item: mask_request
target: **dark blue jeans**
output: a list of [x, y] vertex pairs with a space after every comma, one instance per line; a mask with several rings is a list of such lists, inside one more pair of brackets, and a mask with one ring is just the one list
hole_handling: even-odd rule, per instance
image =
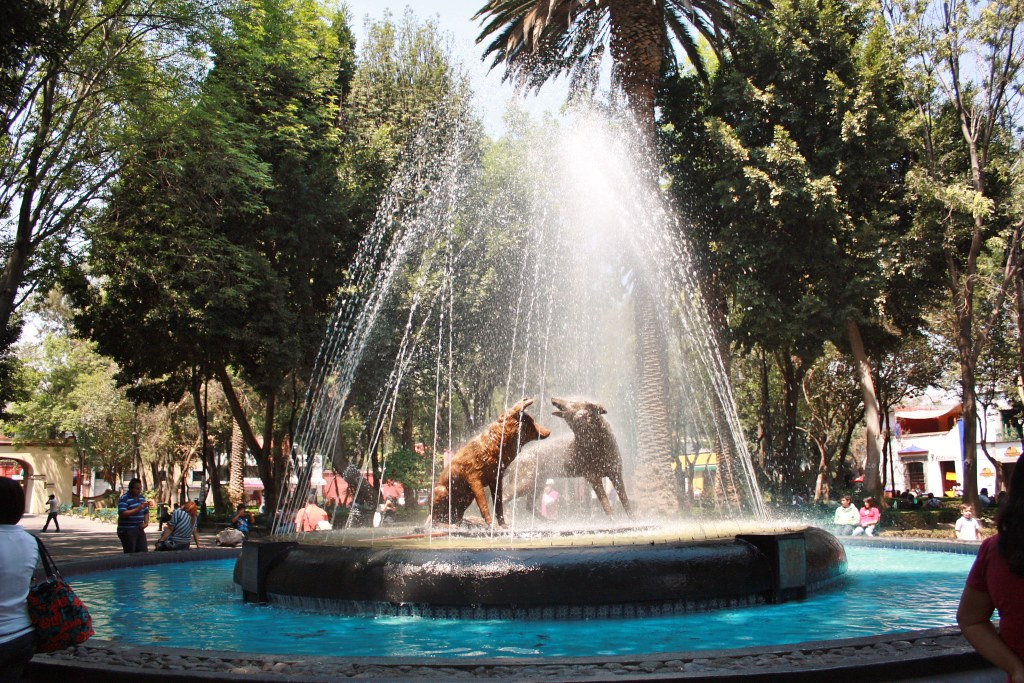
[[57, 518], [59, 513], [48, 513], [47, 518], [42, 531], [46, 531], [51, 521], [55, 524], [56, 531], [60, 531], [59, 524]]
[[134, 527], [120, 528], [117, 529], [117, 534], [122, 544], [123, 549], [126, 554], [141, 552], [148, 552], [145, 531], [139, 527]]
[[0, 644], [0, 683], [19, 681], [23, 670], [34, 654], [36, 645], [36, 635], [34, 630], [24, 635], [5, 643]]

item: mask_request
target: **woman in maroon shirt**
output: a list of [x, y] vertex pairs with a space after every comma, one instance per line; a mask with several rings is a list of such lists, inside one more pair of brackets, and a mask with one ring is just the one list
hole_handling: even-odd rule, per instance
[[[1013, 683], [1024, 683], [1024, 456], [1015, 465], [1007, 499], [998, 515], [998, 534], [984, 541], [968, 577], [957, 612], [957, 620], [964, 636], [981, 655], [1006, 672]], [[996, 630], [991, 618], [995, 609], [999, 609], [1000, 629]]]

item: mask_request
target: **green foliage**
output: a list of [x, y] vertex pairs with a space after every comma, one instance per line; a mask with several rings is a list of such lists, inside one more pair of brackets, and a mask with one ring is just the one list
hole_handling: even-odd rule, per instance
[[431, 461], [428, 455], [421, 455], [412, 450], [400, 449], [389, 453], [386, 457], [386, 467], [385, 478], [394, 480], [402, 484], [407, 490], [427, 488], [431, 485]]
[[345, 120], [346, 156], [353, 161], [339, 170], [349, 191], [359, 198], [360, 221], [368, 225], [373, 219], [377, 205], [397, 166], [400, 155], [428, 116], [432, 116], [440, 103], [466, 101], [470, 96], [467, 73], [452, 60], [450, 43], [439, 30], [435, 21], [429, 20], [419, 23], [409, 8], [398, 23], [386, 13], [383, 20], [368, 23], [366, 42], [360, 47], [358, 64], [341, 112]]
[[[821, 467], [826, 485], [834, 466], [844, 459], [860, 404], [854, 384], [839, 390], [821, 385], [835, 373], [847, 379], [855, 370], [836, 358], [820, 362], [829, 342], [846, 349], [849, 322], [861, 329], [869, 354], [878, 354], [921, 325], [926, 303], [935, 298], [936, 270], [917, 266], [923, 259], [913, 255], [911, 232], [912, 205], [904, 183], [912, 148], [902, 131], [911, 109], [902, 89], [903, 73], [887, 44], [885, 27], [865, 4], [838, 1], [784, 0], [761, 22], [736, 27], [731, 54], [706, 85], [694, 77], [677, 77], [664, 92], [662, 138], [669, 153], [672, 195], [696, 224], [691, 233], [710, 305], [728, 311], [727, 330], [721, 330], [743, 354], [761, 350], [779, 372], [763, 367], [749, 378], [761, 386], [745, 392], [757, 398], [745, 417], [752, 433], [758, 433], [768, 485], [802, 489]], [[767, 380], [781, 382], [781, 392], [764, 386]]]
[[33, 388], [25, 398], [12, 404], [10, 408], [12, 420], [3, 424], [3, 432], [18, 440], [63, 440], [67, 434], [74, 434], [88, 464], [115, 475], [127, 469], [133, 456], [134, 407], [114, 381], [116, 366], [97, 353], [93, 344], [58, 334], [45, 334], [38, 342], [24, 345], [21, 349], [25, 385]]
[[99, 340], [102, 349], [123, 363], [123, 381], [141, 378], [168, 385], [167, 397], [177, 397], [192, 367], [235, 366], [262, 396], [272, 396], [291, 372], [306, 372], [320, 340], [333, 295], [358, 234], [344, 213], [351, 202], [339, 184], [337, 169], [342, 163], [338, 119], [339, 53], [351, 48], [336, 43], [347, 32], [330, 26], [315, 2], [243, 3], [232, 16], [232, 28], [213, 38], [214, 64], [197, 101], [141, 149], [118, 183], [100, 229], [94, 234], [92, 258], [101, 287], [93, 290], [81, 324]]
[[[463, 92], [464, 79], [452, 68], [433, 25], [414, 26], [410, 18], [398, 32], [386, 22], [377, 27], [358, 77], [354, 71], [354, 43], [345, 12], [328, 13], [315, 0], [254, 0], [233, 5], [224, 26], [210, 37], [214, 65], [193, 98], [150, 124], [151, 134], [133, 152], [92, 235], [90, 281], [79, 280], [73, 292], [84, 308], [76, 323], [120, 364], [119, 382], [132, 385], [138, 398], [173, 403], [207, 377], [218, 376], [226, 399], [237, 398], [239, 379], [253, 389], [258, 399], [251, 401], [242, 430], [269, 492], [275, 490], [286, 459], [278, 450], [294, 426], [308, 376], [356, 246], [369, 224], [400, 147], [433, 104]], [[258, 444], [255, 429], [271, 437]], [[259, 408], [263, 410], [260, 421], [248, 417]]]
[[[5, 3], [3, 28], [0, 50], [0, 120], [4, 121], [0, 139], [0, 253], [4, 262], [0, 282], [0, 354], [19, 336], [15, 317], [28, 291], [45, 289], [81, 262], [83, 231], [96, 214], [100, 201], [146, 123], [189, 87], [191, 75], [202, 62], [195, 59], [195, 30], [209, 18], [209, 5], [205, 0], [184, 3], [173, 0], [91, 3], [57, 0], [45, 3], [25, 2]], [[0, 397], [10, 397], [9, 387], [3, 384], [10, 374], [0, 372]]]
[[729, 321], [733, 339], [745, 350], [760, 344], [770, 351], [784, 350], [808, 361], [818, 357], [827, 339], [842, 340], [847, 319], [871, 322], [879, 319], [878, 302], [890, 294], [879, 253], [899, 242], [908, 209], [900, 193], [900, 172], [906, 167], [907, 145], [898, 133], [908, 105], [899, 97], [899, 68], [883, 60], [879, 30], [858, 6], [840, 2], [813, 3], [796, 0], [779, 3], [765, 21], [738, 29], [733, 59], [724, 62], [707, 89], [691, 78], [676, 80], [666, 97], [666, 140], [671, 144], [674, 194], [697, 223], [696, 241], [708, 272], [714, 272], [735, 299]]

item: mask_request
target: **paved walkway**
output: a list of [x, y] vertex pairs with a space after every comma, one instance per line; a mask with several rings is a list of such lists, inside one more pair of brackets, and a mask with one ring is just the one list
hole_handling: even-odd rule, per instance
[[[46, 519], [46, 514], [26, 514], [19, 524], [29, 532], [40, 537], [59, 567], [62, 561], [67, 562], [98, 557], [110, 554], [122, 554], [123, 550], [116, 533], [116, 525], [85, 518], [68, 515], [62, 515], [57, 518], [62, 531], [56, 532], [52, 523], [46, 532], [40, 532]], [[215, 547], [215, 537], [218, 529], [204, 530], [199, 531], [200, 543], [207, 547]], [[159, 535], [156, 523], [152, 521], [147, 531], [148, 546], [151, 551]]]

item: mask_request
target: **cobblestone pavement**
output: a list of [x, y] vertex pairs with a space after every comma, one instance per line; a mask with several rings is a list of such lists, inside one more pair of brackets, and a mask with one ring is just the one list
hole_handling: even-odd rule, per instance
[[[77, 648], [35, 657], [24, 679], [32, 681], [174, 681], [434, 681], [455, 680], [576, 681], [824, 681], [931, 681], [953, 683], [1003, 683], [1006, 675], [981, 661], [954, 627], [885, 637], [803, 644], [799, 646], [704, 652], [663, 653], [638, 657], [465, 660], [288, 656], [126, 645], [94, 638]], [[130, 559], [123, 556], [114, 525], [70, 516], [61, 516], [61, 532], [46, 532], [40, 536], [57, 562], [70, 570], [96, 563], [116, 565]], [[46, 515], [25, 515], [21, 526], [38, 535]], [[182, 553], [153, 553], [145, 563], [184, 558]], [[238, 551], [213, 549], [187, 553], [191, 559]], [[213, 548], [215, 529], [201, 532], [201, 544]], [[149, 535], [150, 548], [156, 537], [155, 526]]]

